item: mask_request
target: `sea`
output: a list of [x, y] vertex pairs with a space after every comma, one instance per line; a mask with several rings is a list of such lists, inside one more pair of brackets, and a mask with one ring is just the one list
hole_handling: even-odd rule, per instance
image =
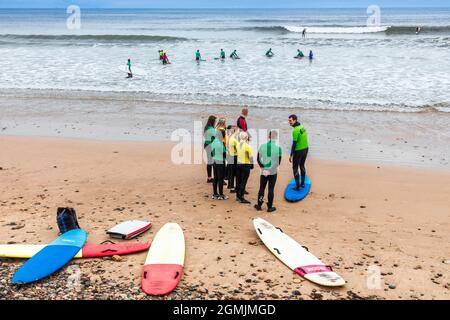
[[[294, 108], [318, 110], [361, 111], [418, 113], [423, 112], [450, 113], [450, 8], [380, 8], [378, 19], [373, 19], [374, 12], [366, 8], [354, 9], [140, 9], [80, 9], [79, 18], [65, 8], [57, 9], [0, 9], [0, 94], [20, 92], [54, 96], [99, 94], [106, 99], [121, 99], [125, 96], [135, 100], [196, 105], [248, 105], [263, 108]], [[216, 60], [222, 48], [228, 56], [235, 49], [241, 59]], [[159, 60], [158, 49], [167, 52], [171, 64], [163, 65]], [[134, 77], [127, 80], [125, 71], [127, 59], [131, 59]], [[293, 59], [299, 49], [307, 55], [312, 51], [315, 59]], [[205, 61], [195, 62], [195, 53], [199, 49]], [[270, 47], [275, 55], [269, 59], [264, 55]], [[301, 34], [306, 27], [306, 38]]]

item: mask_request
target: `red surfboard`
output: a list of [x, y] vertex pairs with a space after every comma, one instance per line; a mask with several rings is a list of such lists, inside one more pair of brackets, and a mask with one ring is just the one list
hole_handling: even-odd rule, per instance
[[145, 251], [150, 248], [150, 243], [144, 243], [122, 244], [118, 244], [108, 243], [106, 244], [86, 244], [82, 249], [82, 258], [87, 258], [104, 257], [116, 255], [123, 255], [135, 253]]

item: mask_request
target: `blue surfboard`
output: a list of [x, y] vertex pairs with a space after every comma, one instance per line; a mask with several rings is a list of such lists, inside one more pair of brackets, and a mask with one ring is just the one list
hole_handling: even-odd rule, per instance
[[293, 190], [296, 186], [295, 179], [292, 179], [287, 186], [285, 190], [285, 195], [284, 193], [285, 199], [289, 202], [297, 202], [302, 200], [309, 194], [311, 186], [311, 182], [309, 177], [307, 176], [306, 175], [305, 182], [305, 187], [300, 189], [299, 191]]
[[25, 263], [22, 266], [14, 275], [12, 281], [13, 284], [25, 284], [37, 281], [49, 276], [63, 267], [72, 260], [75, 255], [81, 250], [87, 239], [87, 234], [84, 230], [78, 229], [74, 229], [63, 234], [54, 241], [45, 247], [37, 253]]

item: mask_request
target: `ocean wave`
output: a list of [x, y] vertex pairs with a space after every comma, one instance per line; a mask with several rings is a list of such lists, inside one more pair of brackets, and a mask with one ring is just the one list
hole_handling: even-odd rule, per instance
[[[419, 26], [421, 29], [420, 33], [423, 34], [450, 34], [450, 26]], [[393, 27], [389, 27], [386, 31], [387, 34], [415, 34], [417, 26], [391, 26]]]
[[[342, 26], [337, 25], [329, 26], [305, 26], [283, 25], [277, 25], [273, 26], [249, 27], [240, 28], [240, 30], [247, 31], [273, 32], [284, 33], [302, 33], [305, 28], [309, 34], [357, 34], [380, 33], [384, 33], [388, 35], [415, 34], [417, 26]], [[450, 34], [450, 26], [422, 26], [420, 33], [423, 34]]]
[[354, 34], [375, 33], [385, 32], [391, 27], [387, 26], [371, 27], [364, 26], [366, 27], [308, 27], [288, 26], [284, 26], [285, 29], [291, 32], [298, 33], [302, 33], [305, 28], [307, 33], [314, 34]]
[[152, 35], [101, 35], [56, 35], [34, 34], [23, 35], [17, 34], [2, 34], [0, 37], [0, 42], [8, 43], [27, 42], [78, 42], [110, 43], [131, 43], [137, 42], [141, 43], [164, 42], [172, 42], [194, 40], [181, 37], [162, 36]]

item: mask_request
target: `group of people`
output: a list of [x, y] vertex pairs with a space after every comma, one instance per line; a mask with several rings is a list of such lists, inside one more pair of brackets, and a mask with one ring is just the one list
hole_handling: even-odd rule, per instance
[[[158, 50], [159, 55], [159, 59], [163, 65], [170, 64], [167, 54], [164, 50]], [[127, 64], [127, 68], [128, 78], [132, 78], [133, 76], [132, 68], [131, 59], [128, 59]], [[197, 62], [206, 61], [202, 57], [200, 50], [196, 51], [195, 59]], [[237, 50], [233, 50], [229, 57], [234, 60], [235, 59], [240, 59], [237, 53]], [[219, 58], [215, 58], [217, 59], [226, 60], [226, 55], [225, 51], [221, 48]], [[298, 48], [297, 55], [293, 58], [297, 58], [297, 59], [305, 57], [304, 53]], [[273, 57], [274, 53], [272, 51], [272, 47], [265, 53], [266, 57]], [[312, 60], [314, 56], [312, 50], [310, 50], [309, 59]]]
[[[282, 149], [278, 143], [278, 130], [269, 130], [267, 142], [260, 145], [255, 156], [252, 148], [249, 142], [250, 138], [247, 121], [248, 113], [248, 107], [244, 107], [241, 114], [235, 124], [227, 126], [225, 117], [209, 116], [204, 129], [204, 147], [207, 158], [207, 182], [212, 183], [213, 191], [212, 200], [226, 200], [230, 198], [223, 193], [226, 185], [229, 193], [236, 195], [236, 200], [243, 204], [251, 204], [245, 197], [248, 193], [246, 189], [248, 180], [256, 162], [260, 172], [260, 183], [257, 203], [253, 206], [256, 210], [260, 211], [264, 202], [265, 190], [268, 189], [267, 204], [267, 212], [273, 212], [277, 209], [274, 206], [274, 191], [277, 179], [278, 171], [282, 158]], [[297, 115], [289, 115], [288, 122], [292, 128], [292, 143], [289, 160], [292, 165], [296, 185], [294, 189], [298, 191], [305, 186], [306, 169], [305, 164], [309, 148], [307, 130], [298, 120]]]
[[[294, 58], [298, 59], [301, 58], [305, 57], [304, 53], [299, 49], [297, 49], [297, 54]], [[270, 58], [274, 56], [274, 54], [272, 50], [272, 48], [270, 48], [266, 53], [265, 55]], [[311, 49], [308, 56], [310, 60], [312, 60], [314, 59], [314, 55], [312, 51]]]

